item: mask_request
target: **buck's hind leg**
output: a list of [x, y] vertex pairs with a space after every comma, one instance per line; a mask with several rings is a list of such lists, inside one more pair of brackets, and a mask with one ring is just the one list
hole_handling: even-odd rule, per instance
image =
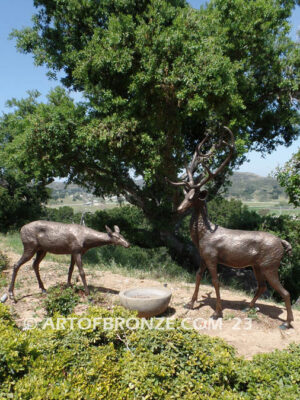
[[46, 293], [46, 290], [41, 279], [39, 271], [39, 265], [42, 260], [46, 255], [46, 251], [42, 251], [42, 250], [37, 252], [36, 257], [33, 263], [33, 268], [35, 272], [39, 286], [39, 287], [42, 291], [42, 293]]
[[278, 269], [265, 269], [264, 273], [269, 283], [281, 296], [285, 303], [286, 308], [287, 312], [287, 319], [286, 323], [287, 327], [291, 327], [291, 322], [294, 320], [291, 305], [289, 292], [282, 286], [279, 280], [278, 271]]
[[253, 266], [253, 270], [255, 277], [257, 281], [258, 286], [255, 295], [250, 303], [249, 307], [252, 308], [253, 308], [257, 300], [265, 291], [267, 287], [266, 284], [266, 279], [260, 268], [257, 266]]
[[24, 248], [24, 250], [23, 254], [16, 264], [15, 264], [13, 268], [13, 272], [10, 285], [9, 288], [9, 298], [15, 301], [14, 293], [14, 289], [16, 277], [21, 266], [32, 258], [36, 252], [36, 251], [31, 248]]
[[185, 307], [189, 309], [193, 309], [194, 305], [198, 298], [199, 289], [201, 280], [206, 269], [207, 268], [205, 263], [202, 260], [202, 264], [196, 274], [196, 280], [195, 289], [191, 300]]

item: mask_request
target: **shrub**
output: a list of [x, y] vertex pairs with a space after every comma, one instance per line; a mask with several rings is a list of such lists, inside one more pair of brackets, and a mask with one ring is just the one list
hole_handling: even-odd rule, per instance
[[[106, 330], [101, 323], [96, 327], [80, 330], [77, 324], [66, 326], [66, 329], [55, 329], [49, 325], [42, 325], [35, 330], [20, 331], [9, 316], [7, 308], [0, 304], [0, 394], [1, 398], [11, 398], [23, 400], [78, 399], [167, 399], [223, 399], [232, 400], [243, 399], [247, 400], [285, 398], [292, 400], [298, 399], [300, 394], [300, 346], [294, 345], [287, 350], [256, 356], [253, 361], [247, 361], [236, 356], [233, 348], [220, 339], [198, 334], [193, 330], [184, 330], [176, 320], [172, 330], [155, 330], [148, 328], [132, 330], [118, 326], [116, 330]], [[136, 314], [118, 307], [113, 312], [97, 307], [91, 307], [86, 315], [80, 317], [72, 314], [72, 318], [116, 318], [133, 318]], [[53, 316], [54, 327], [59, 316]]]
[[9, 267], [9, 261], [7, 256], [0, 250], [0, 274], [1, 276], [1, 272], [5, 269]]
[[140, 209], [134, 206], [127, 205], [122, 207], [117, 207], [109, 210], [97, 211], [93, 214], [86, 214], [86, 225], [99, 231], [105, 231], [105, 225], [111, 226], [118, 225], [120, 228], [122, 233], [131, 244], [146, 248], [154, 248], [162, 245], [160, 237]]
[[71, 223], [75, 222], [78, 223], [80, 222], [80, 218], [79, 214], [75, 214], [73, 208], [68, 206], [63, 206], [56, 209], [57, 208], [47, 208], [45, 214], [45, 219], [52, 221], [66, 223]]
[[47, 297], [44, 302], [44, 305], [48, 316], [52, 316], [56, 313], [66, 316], [70, 314], [74, 310], [75, 306], [79, 303], [79, 296], [74, 292], [72, 288], [65, 288], [62, 286], [57, 286], [49, 289]]
[[5, 286], [7, 285], [7, 281], [6, 278], [2, 272], [3, 272], [3, 270], [9, 267], [9, 261], [6, 255], [0, 250], [0, 288]]
[[[292, 300], [296, 300], [300, 295], [300, 244], [299, 240], [300, 234], [300, 220], [295, 220], [291, 217], [287, 215], [283, 215], [281, 216], [267, 216], [262, 219], [259, 229], [272, 233], [280, 238], [288, 241], [292, 247], [292, 256], [285, 255], [281, 263], [279, 271], [279, 275], [283, 285], [290, 293]], [[275, 291], [274, 296], [278, 299], [282, 299]]]

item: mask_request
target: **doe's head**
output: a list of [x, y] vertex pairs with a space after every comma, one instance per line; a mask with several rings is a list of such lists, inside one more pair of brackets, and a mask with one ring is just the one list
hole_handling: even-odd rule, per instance
[[125, 247], [125, 248], [129, 248], [130, 247], [130, 243], [120, 234], [120, 230], [118, 226], [115, 225], [114, 227], [114, 231], [112, 231], [108, 226], [104, 226], [106, 227], [106, 230], [111, 240], [111, 244], [115, 245], [119, 245]]

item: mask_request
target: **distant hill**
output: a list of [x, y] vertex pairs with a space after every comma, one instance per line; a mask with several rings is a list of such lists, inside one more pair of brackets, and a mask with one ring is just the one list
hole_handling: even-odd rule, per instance
[[253, 200], [262, 201], [277, 200], [281, 198], [286, 198], [285, 192], [280, 186], [277, 181], [277, 180], [271, 177], [262, 177], [258, 175], [252, 173], [242, 172], [235, 172], [231, 178], [231, 185], [228, 189], [227, 197], [231, 197], [238, 198], [242, 200]]
[[[282, 199], [286, 198], [284, 191], [279, 185], [275, 179], [271, 177], [262, 177], [253, 173], [241, 172], [235, 172], [231, 178], [231, 184], [225, 197], [232, 197], [247, 201], [251, 200], [262, 201], [266, 201]], [[64, 198], [71, 195], [75, 200], [83, 197], [86, 198], [87, 192], [82, 188], [74, 184], [71, 184], [66, 187], [64, 182], [52, 182], [49, 186], [52, 190], [52, 199], [56, 200]], [[143, 182], [140, 178], [136, 183], [140, 186], [142, 186]], [[89, 199], [94, 196], [88, 195]]]

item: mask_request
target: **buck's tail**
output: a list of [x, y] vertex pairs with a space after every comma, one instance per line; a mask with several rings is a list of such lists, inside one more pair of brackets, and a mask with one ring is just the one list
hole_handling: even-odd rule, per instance
[[286, 253], [290, 256], [291, 256], [292, 252], [292, 247], [290, 243], [285, 240], [281, 239], [281, 242], [283, 246]]

